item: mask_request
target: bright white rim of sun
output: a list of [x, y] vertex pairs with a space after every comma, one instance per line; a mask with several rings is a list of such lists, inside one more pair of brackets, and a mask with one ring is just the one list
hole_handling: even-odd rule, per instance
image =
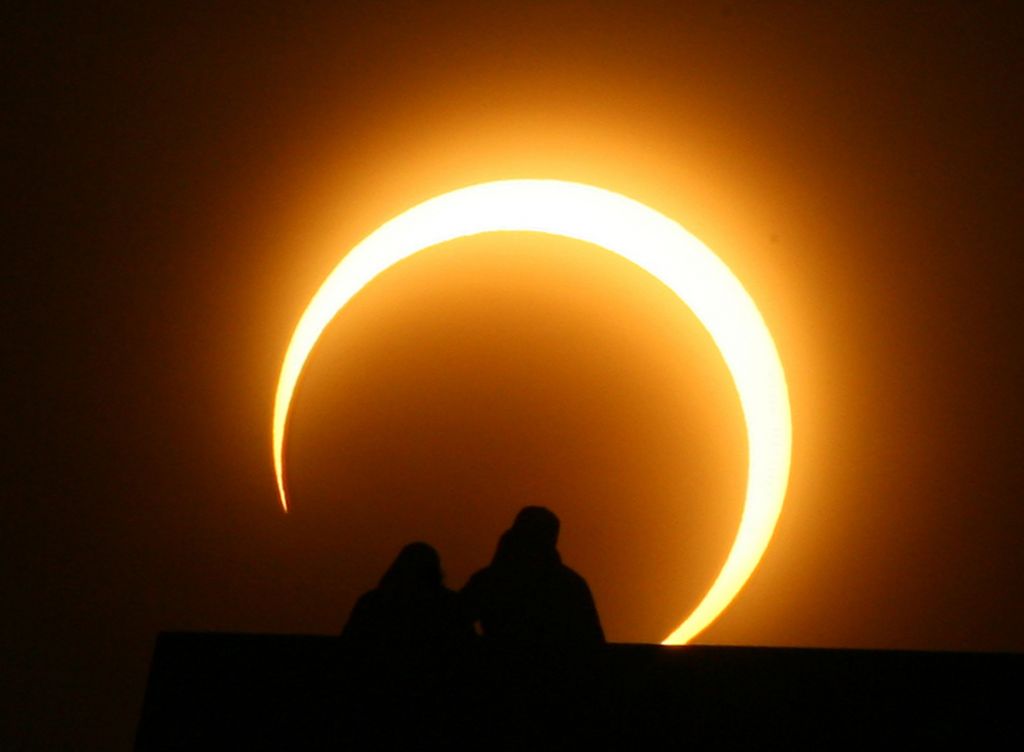
[[555, 180], [505, 180], [469, 186], [432, 198], [386, 222], [347, 253], [316, 292], [299, 320], [284, 357], [276, 393], [273, 418], [273, 458], [281, 504], [287, 512], [283, 453], [289, 409], [298, 380], [311, 351], [333, 317], [376, 276], [413, 254], [449, 240], [489, 232], [531, 231], [566, 237], [600, 246], [638, 265], [672, 290], [694, 313], [712, 336], [734, 379], [747, 427], [749, 457], [745, 502], [735, 541], [718, 575], [698, 605], [662, 644], [685, 644], [715, 620], [739, 592], [757, 566], [773, 534], [787, 488], [791, 456], [792, 430], [787, 384], [775, 344], [758, 309], [740, 282], [715, 254], [679, 224], [639, 202], [610, 191], [578, 183]]

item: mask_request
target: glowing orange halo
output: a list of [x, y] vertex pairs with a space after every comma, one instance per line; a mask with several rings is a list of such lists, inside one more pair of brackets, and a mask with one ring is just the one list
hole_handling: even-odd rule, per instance
[[353, 248], [332, 271], [304, 311], [286, 351], [276, 393], [273, 420], [273, 458], [282, 507], [287, 511], [282, 448], [290, 403], [304, 364], [324, 329], [344, 305], [380, 273], [417, 252], [455, 238], [497, 231], [532, 231], [568, 237], [601, 246], [637, 264], [665, 284], [687, 304], [711, 334], [735, 381], [747, 426], [749, 453], [748, 478], [744, 509], [734, 543], [719, 574], [697, 607], [663, 642], [683, 645], [709, 625], [730, 603], [756, 567], [771, 538], [785, 496], [791, 456], [791, 416], [786, 381], [774, 342], [754, 302], [723, 262], [679, 224], [640, 203], [613, 192], [582, 184], [553, 180], [509, 180], [481, 184], [449, 192], [418, 205], [387, 222]]

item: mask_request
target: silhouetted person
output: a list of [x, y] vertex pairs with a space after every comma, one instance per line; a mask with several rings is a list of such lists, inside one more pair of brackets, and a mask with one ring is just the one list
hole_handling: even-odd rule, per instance
[[350, 645], [379, 650], [446, 650], [466, 644], [475, 638], [471, 623], [456, 593], [444, 586], [440, 558], [436, 550], [427, 543], [415, 542], [405, 546], [382, 577], [377, 588], [359, 597], [342, 632], [342, 638]]
[[562, 646], [590, 646], [603, 643], [604, 635], [589, 586], [581, 576], [562, 563], [557, 547], [559, 520], [555, 514], [543, 507], [527, 506], [519, 512], [512, 527], [502, 535], [491, 564], [472, 576], [460, 594], [472, 619], [479, 620], [484, 637], [490, 640], [516, 644]]

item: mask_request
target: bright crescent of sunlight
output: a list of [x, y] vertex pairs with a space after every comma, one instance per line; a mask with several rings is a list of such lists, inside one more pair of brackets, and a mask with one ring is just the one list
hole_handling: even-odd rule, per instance
[[757, 307], [739, 281], [715, 254], [677, 223], [631, 198], [591, 186], [556, 180], [507, 180], [469, 186], [432, 198], [391, 219], [359, 243], [338, 263], [309, 303], [292, 336], [282, 364], [273, 412], [273, 457], [281, 505], [288, 510], [284, 478], [283, 452], [289, 407], [301, 373], [309, 355], [327, 325], [350, 300], [379, 274], [419, 251], [453, 239], [488, 232], [531, 231], [572, 238], [605, 248], [638, 265], [670, 288], [692, 310], [712, 336], [735, 381], [747, 428], [749, 461], [745, 503], [737, 534], [723, 567], [700, 603], [662, 643], [685, 644], [708, 626], [727, 607], [754, 571], [772, 536], [784, 500], [790, 468], [792, 427], [787, 385], [775, 344]]

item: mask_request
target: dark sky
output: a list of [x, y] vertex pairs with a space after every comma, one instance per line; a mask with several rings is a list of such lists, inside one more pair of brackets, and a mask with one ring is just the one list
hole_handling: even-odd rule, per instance
[[1024, 27], [1010, 3], [724, 3], [690, 9], [639, 3], [519, 3], [483, 11], [474, 4], [289, 4], [194, 10], [96, 9], [9, 3], [2, 10], [5, 150], [4, 405], [0, 747], [124, 748], [132, 740], [154, 637], [160, 629], [334, 633], [404, 542], [422, 538], [439, 546], [452, 587], [489, 559], [497, 537], [522, 503], [547, 503], [563, 518], [563, 556], [590, 581], [611, 640], [659, 642], [696, 603], [720, 566], [739, 520], [747, 447], [735, 391], [711, 341], [683, 305], [640, 271], [582, 244], [524, 235], [467, 239], [423, 254], [375, 282], [326, 332], [296, 396], [288, 458], [294, 512], [283, 515], [276, 499], [270, 452], [270, 411], [281, 356], [306, 301], [345, 251], [382, 222], [429, 196], [486, 179], [541, 176], [592, 183], [633, 196], [681, 222], [725, 259], [760, 306], [787, 370], [795, 424], [791, 489], [773, 541], [746, 589], [699, 639], [703, 643], [972, 650], [1024, 650], [1024, 516], [1022, 434], [1024, 234], [1021, 229]]

